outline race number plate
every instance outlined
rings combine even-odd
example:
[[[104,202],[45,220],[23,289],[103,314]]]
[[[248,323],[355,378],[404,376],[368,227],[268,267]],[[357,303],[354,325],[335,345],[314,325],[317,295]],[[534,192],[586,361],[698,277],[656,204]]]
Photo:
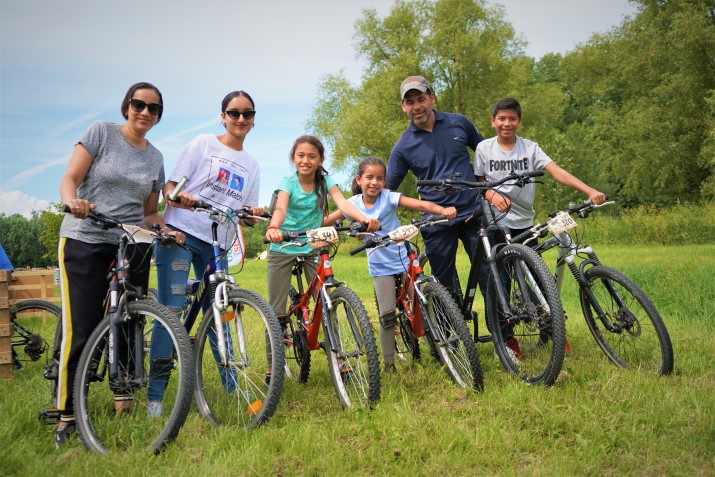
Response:
[[[577,226],[577,222],[573,220],[571,216],[565,211],[561,211],[554,217],[548,221],[548,226],[550,231],[555,235],[562,233]]]
[[[396,242],[401,242],[409,239],[417,235],[418,231],[417,227],[413,225],[405,225],[397,228],[387,235]]]
[[[154,233],[140,227],[132,225],[123,225],[124,230],[130,233],[135,243],[152,243],[153,239],[156,235]]]
[[[306,236],[310,245],[313,249],[317,249],[332,243],[337,243],[339,240],[339,235],[335,228],[331,227],[322,227],[316,229],[310,230],[306,232]]]

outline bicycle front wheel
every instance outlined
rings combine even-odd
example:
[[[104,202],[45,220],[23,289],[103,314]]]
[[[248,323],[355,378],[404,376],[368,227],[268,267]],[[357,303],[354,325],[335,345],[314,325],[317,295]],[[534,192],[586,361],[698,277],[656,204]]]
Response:
[[[422,289],[425,301],[421,304],[427,330],[434,330],[431,340],[438,355],[448,374],[457,386],[464,388],[472,388],[479,391],[483,390],[483,374],[475,344],[457,305],[448,290],[442,285],[435,281],[426,282]]]
[[[380,399],[380,375],[379,362],[374,332],[367,313],[357,295],[347,287],[341,286],[334,289],[330,296],[333,309],[327,310],[331,326],[336,341],[337,349],[331,349],[327,337],[325,346],[330,374],[338,397],[343,408],[368,408]]]
[[[586,270],[585,277],[588,283],[588,289],[580,287],[580,301],[586,322],[594,338],[604,353],[613,363],[622,368],[637,369],[661,375],[671,374],[673,370],[673,353],[671,341],[665,325],[656,308],[648,297],[632,280],[622,273],[611,268],[598,265]]]
[[[270,306],[257,293],[244,289],[228,289],[228,308],[221,318],[221,328],[226,346],[226,355],[224,360],[220,354],[218,337],[212,307],[205,315],[200,325],[196,338],[196,402],[200,415],[220,425],[237,425],[251,429],[263,423],[271,417],[277,408],[283,386],[285,367],[285,357],[282,332],[278,321]]]
[[[556,381],[563,363],[565,347],[565,320],[563,310],[554,279],[540,256],[530,248],[521,244],[509,244],[499,251],[496,258],[497,267],[500,272],[499,283],[495,282],[495,277],[490,273],[487,289],[487,318],[491,323],[491,329],[495,351],[505,369],[529,384],[539,384],[550,385]],[[497,287],[501,288],[505,295],[509,309],[506,313],[499,301]]]
[[[165,444],[176,437],[189,412],[193,389],[193,356],[189,339],[184,328],[163,305],[140,299],[126,304],[126,323],[120,324],[114,339],[117,346],[118,375],[111,377],[109,358],[109,319],[103,320],[90,336],[80,357],[74,388],[74,406],[79,434],[87,449],[103,453],[113,450],[148,448],[157,454]],[[161,334],[168,351],[164,358],[150,357],[149,349],[151,341]],[[149,396],[152,392],[161,394],[161,409],[149,407]]]

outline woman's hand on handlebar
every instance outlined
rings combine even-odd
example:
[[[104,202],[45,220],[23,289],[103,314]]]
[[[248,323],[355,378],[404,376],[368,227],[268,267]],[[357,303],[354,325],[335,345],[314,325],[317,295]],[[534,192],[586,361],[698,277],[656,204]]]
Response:
[[[253,216],[260,217],[264,216],[266,210],[262,207],[246,207],[245,209]],[[243,219],[243,220],[246,225],[250,227],[256,224],[260,220],[256,218],[247,217]]]
[[[96,208],[96,204],[90,203],[89,201],[82,199],[76,199],[76,198],[69,201],[65,204],[71,214],[78,219],[82,219],[86,218],[90,211],[94,210]]]
[[[165,227],[164,232],[165,235],[174,237],[175,240],[178,245],[183,245],[185,242],[185,237],[184,233],[167,228],[166,229]]]
[[[196,200],[194,196],[185,192],[180,192],[177,197],[175,201],[166,200],[167,205],[177,208],[193,209],[195,204]]]

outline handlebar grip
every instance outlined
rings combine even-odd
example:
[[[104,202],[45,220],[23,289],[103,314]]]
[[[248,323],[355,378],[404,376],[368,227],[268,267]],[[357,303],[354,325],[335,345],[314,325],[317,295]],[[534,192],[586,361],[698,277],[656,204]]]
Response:
[[[443,181],[441,180],[417,180],[416,183],[417,186],[438,186],[442,185]]]
[[[193,207],[196,208],[198,208],[211,209],[211,205],[206,202],[202,200],[196,200],[194,203]]]
[[[62,212],[67,213],[71,213],[71,209],[68,205],[64,204],[63,204],[62,208]]]
[[[167,196],[167,200],[172,202],[176,202],[180,201],[178,198],[179,193],[182,191],[188,182],[188,178],[184,175],[181,180],[177,184],[170,194]]]
[[[375,243],[372,239],[368,239],[367,241],[360,245],[354,248],[349,251],[350,255],[355,255],[361,252],[367,248],[375,247]]]
[[[544,175],[546,173],[542,170],[538,171],[530,171],[523,174],[526,177],[539,177]]]

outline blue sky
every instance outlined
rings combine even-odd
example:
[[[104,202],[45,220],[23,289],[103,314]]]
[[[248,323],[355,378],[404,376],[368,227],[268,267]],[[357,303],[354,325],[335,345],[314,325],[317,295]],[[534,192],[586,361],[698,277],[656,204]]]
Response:
[[[374,8],[382,18],[390,12],[392,0],[201,0],[120,0],[0,0],[0,212],[28,214],[59,201],[58,185],[78,137],[95,119],[123,123],[118,107],[129,85],[139,81],[150,81],[161,89],[166,109],[161,122],[150,131],[147,138],[164,154],[167,173],[172,169],[183,146],[199,133],[222,133],[219,117],[221,99],[231,90],[242,89],[250,93],[256,102],[256,126],[246,139],[245,149],[261,163],[261,202],[266,204],[279,179],[290,172],[287,156],[293,140],[304,132],[321,77],[343,71],[354,84],[360,81],[362,66],[352,45],[353,25],[365,8]],[[636,12],[627,0],[504,0],[489,2],[502,4],[515,29],[528,41],[527,52],[537,58],[548,52],[568,52],[595,33],[602,33],[620,24],[625,16]]]

